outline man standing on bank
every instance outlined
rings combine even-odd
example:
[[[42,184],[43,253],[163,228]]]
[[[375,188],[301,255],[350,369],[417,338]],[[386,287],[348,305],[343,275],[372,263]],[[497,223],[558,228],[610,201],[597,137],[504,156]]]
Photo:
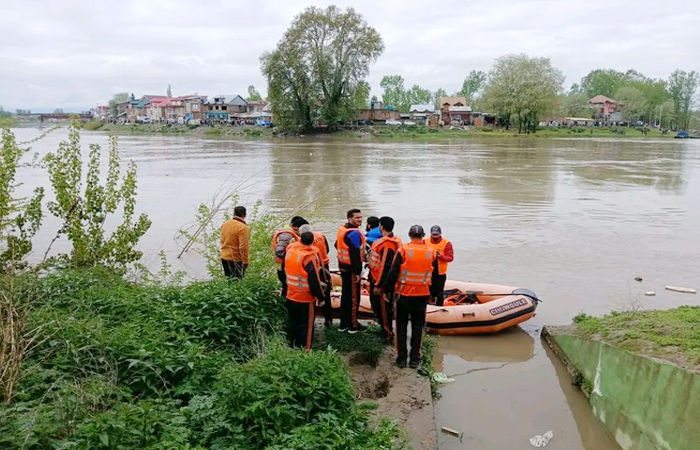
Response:
[[[354,334],[365,329],[359,323],[357,318],[361,292],[361,275],[364,256],[365,237],[359,229],[362,222],[362,215],[360,209],[350,209],[347,213],[347,223],[339,228],[335,245],[337,252],[338,263],[342,281],[341,308],[341,318],[339,330]]]
[[[249,236],[250,230],[245,221],[246,215],[246,208],[242,206],[236,206],[234,209],[234,217],[221,225],[220,253],[224,274],[230,279],[243,279],[249,261]]]
[[[418,368],[420,364],[421,349],[423,328],[425,323],[425,314],[430,292],[430,286],[435,256],[433,249],[428,246],[423,239],[425,234],[421,225],[412,225],[409,230],[410,242],[401,246],[396,254],[386,281],[381,287],[386,291],[398,281],[397,290],[399,297],[396,304],[396,338],[397,356],[396,363],[401,368],[405,368],[408,354],[407,347],[407,326],[410,319],[411,325],[411,331],[410,368]]]
[[[312,232],[301,232],[300,241],[292,243],[287,247],[283,267],[287,281],[286,304],[289,316],[289,331],[290,343],[292,347],[305,348],[308,352],[311,348],[315,316],[314,305],[317,300],[322,301],[324,297],[324,293],[321,287],[320,276],[321,261],[318,250],[313,246],[314,236]]]
[[[446,239],[442,238],[441,229],[438,225],[431,226],[431,237],[427,244],[435,251],[436,257],[436,269],[433,273],[430,290],[431,302],[439,306],[443,306],[444,298],[444,289],[448,264],[454,260],[454,252],[451,242]]]
[[[402,244],[401,239],[393,235],[394,221],[391,217],[385,216],[379,219],[379,227],[382,237],[373,242],[371,249],[369,263],[370,301],[378,322],[382,327],[382,332],[387,340],[391,342],[393,338],[393,299],[394,289],[392,284],[390,290],[385,292],[379,287],[384,283],[389,273],[395,255]]]

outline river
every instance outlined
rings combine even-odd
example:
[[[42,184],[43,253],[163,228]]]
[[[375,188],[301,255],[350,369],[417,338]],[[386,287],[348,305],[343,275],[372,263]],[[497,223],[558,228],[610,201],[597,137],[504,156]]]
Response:
[[[485,448],[530,448],[529,437],[552,429],[554,436],[547,449],[597,449],[616,448],[556,359],[542,345],[538,334],[544,324],[568,324],[577,313],[601,315],[613,310],[667,308],[685,304],[699,305],[697,296],[663,290],[666,284],[700,288],[700,141],[663,140],[498,138],[433,142],[344,141],[331,138],[309,138],[268,141],[212,139],[185,136],[129,135],[120,137],[121,157],[138,163],[138,208],[148,214],[154,223],[140,245],[146,266],[159,267],[158,252],[163,249],[176,269],[184,269],[193,277],[206,276],[201,260],[193,254],[175,259],[184,242],[176,239],[178,229],[193,225],[197,206],[237,186],[241,204],[250,206],[260,199],[265,211],[291,215],[300,207],[314,210],[314,226],[332,237],[350,207],[362,208],[364,215],[394,216],[398,233],[403,239],[414,222],[427,227],[438,223],[455,248],[455,261],[449,266],[449,278],[528,287],[544,300],[535,317],[518,328],[494,336],[441,338],[436,363],[456,382],[442,386],[436,406],[436,424],[464,431],[462,440],[439,432],[440,449]],[[23,168],[20,172],[21,191],[47,183],[44,170]],[[58,225],[49,219],[36,238],[34,259],[41,258]],[[40,155],[53,150],[68,132],[60,128],[31,146]],[[107,135],[100,132],[83,132],[83,143],[106,143]],[[29,140],[41,131],[25,128],[14,130],[19,141]],[[643,295],[653,289],[657,296]]]

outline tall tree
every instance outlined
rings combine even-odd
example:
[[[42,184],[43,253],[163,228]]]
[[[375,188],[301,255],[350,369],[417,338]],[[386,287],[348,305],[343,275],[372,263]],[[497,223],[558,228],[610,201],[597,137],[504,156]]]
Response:
[[[432,101],[437,111],[440,107],[439,102],[441,97],[443,97],[447,96],[447,92],[444,88],[439,88],[433,93],[432,97]]]
[[[129,98],[129,93],[125,92],[121,92],[123,93],[118,93],[113,95],[112,99],[109,100],[108,104],[110,111],[110,115],[116,119],[118,112],[118,105],[128,100]]]
[[[262,71],[268,80],[269,87],[268,92],[275,115],[283,126],[307,129],[312,127],[314,119],[319,118],[325,121],[331,130],[354,116],[355,91],[369,72],[369,66],[385,49],[379,32],[367,24],[351,7],[343,11],[333,5],[325,9],[310,7],[296,17],[275,50],[264,54],[261,58]]]
[[[467,97],[468,100],[471,101],[475,99],[479,94],[483,88],[487,79],[487,75],[484,71],[471,70],[463,82],[462,88],[458,93],[458,95]]]
[[[403,77],[399,75],[385,75],[380,82],[380,85],[384,90],[382,99],[384,107],[390,106],[401,111],[401,107],[406,104],[406,94]]]
[[[411,105],[418,104],[430,104],[432,97],[430,90],[423,88],[415,84],[407,91],[406,96],[407,105],[405,105],[405,110],[408,111]]]
[[[248,92],[248,97],[245,99],[248,101],[261,101],[262,99],[261,95],[259,93],[253,85],[249,85],[247,90]]]
[[[624,121],[633,122],[645,119],[645,114],[647,110],[647,102],[642,92],[636,88],[628,85],[624,85],[615,92],[615,98],[619,103],[619,107]]]
[[[611,69],[595,69],[581,79],[580,87],[583,92],[590,98],[600,94],[612,98],[617,90],[626,82],[629,80],[629,77],[624,73]]]
[[[354,92],[354,95],[352,103],[355,110],[364,109],[369,108],[369,97],[371,90],[369,83],[363,80],[358,83],[357,87]]]
[[[687,72],[680,70],[675,70],[671,75],[668,82],[668,88],[669,94],[674,106],[674,118],[673,116],[674,125],[679,129],[687,129],[690,121],[690,110],[695,92],[698,87],[699,77],[696,71]]]
[[[551,61],[547,58],[531,58],[524,54],[517,54],[499,57],[490,72],[484,94],[485,103],[491,107],[497,114],[507,128],[513,119],[518,125],[520,132],[528,130],[534,132],[541,116],[545,113],[552,112],[557,100],[557,96],[563,89],[562,85],[564,78],[561,72],[552,66]]]

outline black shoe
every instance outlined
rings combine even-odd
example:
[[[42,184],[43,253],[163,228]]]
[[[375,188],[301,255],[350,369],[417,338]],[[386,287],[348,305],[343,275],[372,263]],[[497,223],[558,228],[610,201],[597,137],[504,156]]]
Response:
[[[332,320],[326,319],[324,322],[324,327],[326,328],[330,328],[332,325]]]
[[[418,368],[420,364],[420,360],[416,359],[411,359],[409,365],[409,367],[413,369],[417,369]]]
[[[349,334],[355,334],[359,332],[364,332],[367,328],[367,327],[357,324],[359,325],[355,328],[350,328],[348,331]]]
[[[398,367],[402,369],[407,367],[407,365],[406,360],[397,360],[396,363]]]

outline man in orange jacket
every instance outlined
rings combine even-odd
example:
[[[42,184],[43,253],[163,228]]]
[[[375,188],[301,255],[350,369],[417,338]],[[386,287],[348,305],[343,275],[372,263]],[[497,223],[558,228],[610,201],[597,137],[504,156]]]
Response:
[[[277,230],[273,233],[272,242],[272,247],[275,257],[275,262],[281,265],[278,267],[277,274],[282,286],[281,292],[282,298],[286,298],[286,280],[282,266],[285,256],[287,247],[293,242],[299,240],[299,228],[303,225],[309,223],[302,217],[298,216],[294,216],[291,220],[288,227]]]
[[[365,327],[361,326],[357,319],[361,293],[361,275],[364,256],[365,236],[360,232],[359,227],[362,223],[362,212],[358,209],[350,209],[347,213],[347,223],[339,228],[335,245],[337,250],[338,264],[341,276],[342,282],[340,331],[346,331],[351,334],[363,331]]]
[[[243,279],[249,260],[249,228],[245,221],[246,215],[246,208],[242,206],[236,206],[234,209],[234,217],[221,225],[220,252],[223,269],[226,276],[231,279]]]
[[[411,323],[411,333],[410,368],[417,368],[420,364],[421,349],[423,328],[425,323],[425,313],[430,294],[429,290],[435,257],[433,249],[428,246],[422,238],[426,235],[421,225],[412,225],[409,230],[410,242],[402,245],[395,257],[387,278],[382,287],[385,291],[396,283],[396,289],[399,297],[396,303],[396,340],[397,356],[396,363],[401,368],[405,368],[408,354],[407,347],[407,328],[409,319]]]
[[[309,351],[311,347],[315,314],[314,313],[314,305],[317,300],[322,301],[324,297],[319,274],[321,264],[318,251],[313,245],[314,237],[312,232],[303,232],[300,237],[300,241],[292,243],[287,247],[283,267],[287,281],[286,304],[289,316],[289,334],[291,346],[303,348]]]
[[[432,302],[438,306],[442,306],[444,301],[444,288],[447,276],[446,276],[448,265],[454,258],[454,252],[451,242],[443,238],[440,226],[435,225],[431,227],[431,238],[426,242],[436,252],[436,257],[435,270],[432,277],[430,292]]]
[[[394,221],[391,217],[385,216],[379,219],[379,227],[382,237],[373,242],[371,248],[369,262],[370,301],[378,322],[382,327],[382,331],[387,340],[391,341],[393,338],[393,296],[394,292],[393,285],[389,291],[385,292],[378,286],[382,286],[387,277],[396,253],[402,244],[401,239],[393,235]]]
[[[314,235],[313,245],[318,251],[321,264],[320,275],[322,284],[325,284],[323,308],[325,321],[323,325],[327,328],[332,325],[332,312],[331,297],[332,283],[329,265],[330,260],[329,253],[329,245],[326,236],[320,232],[313,230],[310,224],[305,224],[298,228],[300,233],[306,232],[310,232]]]

